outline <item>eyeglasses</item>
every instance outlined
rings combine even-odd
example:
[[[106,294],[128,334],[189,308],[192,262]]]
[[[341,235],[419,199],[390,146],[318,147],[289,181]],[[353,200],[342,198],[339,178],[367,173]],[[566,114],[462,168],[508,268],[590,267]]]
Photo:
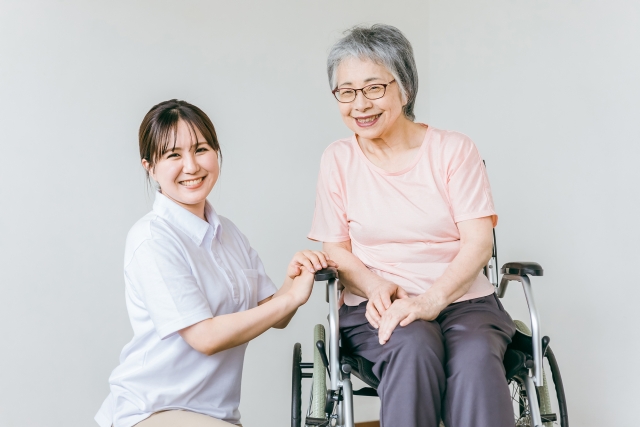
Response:
[[[395,79],[386,84],[381,84],[379,83],[368,85],[360,89],[346,88],[338,88],[332,91],[333,94],[337,101],[343,103],[348,103],[352,102],[356,99],[358,91],[361,91],[364,97],[370,100],[378,99],[384,96],[386,91],[387,86],[395,82]]]

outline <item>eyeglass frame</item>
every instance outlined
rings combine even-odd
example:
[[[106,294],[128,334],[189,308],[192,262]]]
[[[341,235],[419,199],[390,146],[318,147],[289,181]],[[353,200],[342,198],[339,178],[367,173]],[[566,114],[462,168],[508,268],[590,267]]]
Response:
[[[374,100],[382,98],[386,93],[387,86],[397,81],[394,79],[386,84],[378,83],[374,83],[363,87],[358,89],[348,88],[337,88],[332,91],[332,93],[337,101],[341,103],[349,103],[354,102],[357,98],[357,92],[360,91],[365,98],[369,100]],[[350,101],[340,101],[337,96],[336,93],[342,89],[349,89],[354,90],[355,94],[354,99]],[[382,95],[376,98],[370,98],[365,94],[364,90],[372,86],[382,86],[384,89]]]

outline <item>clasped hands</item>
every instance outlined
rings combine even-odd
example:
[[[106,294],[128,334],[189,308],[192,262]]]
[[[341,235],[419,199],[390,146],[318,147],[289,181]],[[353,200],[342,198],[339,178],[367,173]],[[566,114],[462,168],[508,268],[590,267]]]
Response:
[[[431,295],[426,293],[411,298],[404,289],[398,285],[390,282],[386,282],[376,286],[367,293],[368,301],[365,315],[370,324],[378,330],[379,341],[382,346],[387,342],[395,328],[399,325],[403,328],[418,319],[430,321],[435,319],[444,307]]]

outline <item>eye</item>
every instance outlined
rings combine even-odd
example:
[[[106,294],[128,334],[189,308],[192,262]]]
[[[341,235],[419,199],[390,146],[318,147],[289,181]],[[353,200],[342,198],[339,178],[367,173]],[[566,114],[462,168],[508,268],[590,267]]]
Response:
[[[368,87],[367,92],[373,94],[378,93],[384,90],[384,87],[381,85],[372,85]]]
[[[204,145],[197,147],[196,153],[205,152],[209,151],[209,147],[205,145]]]
[[[178,158],[179,156],[179,154],[174,152],[169,153],[166,157],[167,159],[174,158]]]
[[[348,97],[353,96],[354,92],[355,93],[353,89],[340,89],[339,91],[339,95],[344,97]]]

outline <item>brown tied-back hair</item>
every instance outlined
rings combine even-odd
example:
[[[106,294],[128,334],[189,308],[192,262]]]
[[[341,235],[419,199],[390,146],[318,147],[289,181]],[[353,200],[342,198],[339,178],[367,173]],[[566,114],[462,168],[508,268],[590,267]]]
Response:
[[[139,148],[141,160],[146,160],[152,168],[165,153],[174,149],[176,144],[178,123],[182,120],[189,126],[196,142],[196,150],[198,145],[196,129],[202,134],[209,146],[216,151],[221,161],[222,155],[215,129],[209,117],[199,108],[184,101],[173,99],[158,104],[151,108],[142,121],[139,131]]]

